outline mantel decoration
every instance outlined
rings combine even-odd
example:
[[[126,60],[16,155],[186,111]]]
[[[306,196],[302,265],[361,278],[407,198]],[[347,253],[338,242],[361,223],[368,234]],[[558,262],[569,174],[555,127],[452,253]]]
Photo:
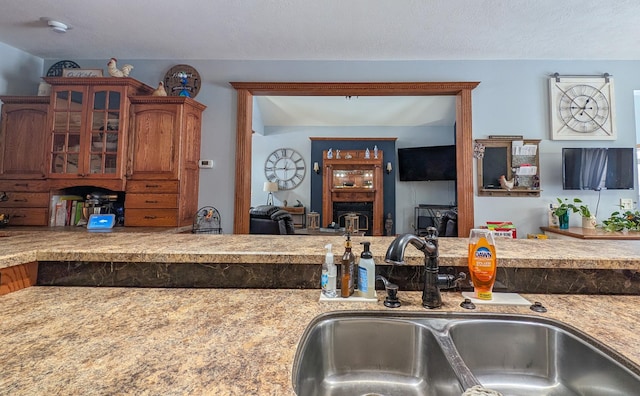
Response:
[[[191,66],[182,64],[173,67],[165,74],[164,83],[168,96],[179,96],[195,98],[199,92],[201,83],[201,79],[197,70]]]
[[[63,60],[53,64],[48,70],[46,74],[47,77],[62,77],[64,69],[78,69],[81,67],[76,63],[69,60]]]
[[[616,132],[613,79],[607,72],[600,76],[561,76],[556,72],[549,80],[551,135],[552,140],[613,140],[617,138]]]

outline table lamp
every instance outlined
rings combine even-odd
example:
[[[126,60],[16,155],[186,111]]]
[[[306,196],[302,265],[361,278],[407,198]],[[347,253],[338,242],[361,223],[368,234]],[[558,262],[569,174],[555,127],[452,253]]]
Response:
[[[271,182],[267,181],[269,182],[264,182],[263,189],[263,191],[268,192],[267,201],[266,205],[273,205],[273,192],[279,191],[278,190],[278,186],[277,182]]]

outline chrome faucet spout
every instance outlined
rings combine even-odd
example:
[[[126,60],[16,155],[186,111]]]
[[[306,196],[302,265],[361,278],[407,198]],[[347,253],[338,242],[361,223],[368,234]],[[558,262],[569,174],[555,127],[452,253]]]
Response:
[[[455,284],[453,275],[438,275],[439,269],[438,259],[439,255],[437,230],[433,227],[429,227],[424,240],[413,234],[404,234],[399,236],[391,243],[386,252],[385,261],[396,265],[400,265],[404,264],[404,255],[406,247],[409,243],[424,253],[425,273],[422,301],[423,306],[427,308],[441,308],[442,302],[440,288],[449,288]]]

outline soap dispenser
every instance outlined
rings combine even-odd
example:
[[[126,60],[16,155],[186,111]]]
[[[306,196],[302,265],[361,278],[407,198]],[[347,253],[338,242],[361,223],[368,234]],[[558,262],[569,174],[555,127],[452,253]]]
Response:
[[[353,294],[355,287],[354,283],[355,273],[355,257],[352,251],[352,246],[349,232],[346,234],[345,249],[341,262],[341,297],[347,298]]]
[[[322,293],[327,297],[333,298],[337,296],[336,285],[336,279],[337,269],[334,263],[334,257],[332,251],[332,244],[328,244],[324,246],[327,250],[322,268],[322,274],[321,281]]]
[[[360,243],[364,246],[364,249],[360,256],[358,267],[358,289],[361,297],[370,298],[375,298],[375,263],[373,259],[373,256],[370,250],[370,241],[365,241]]]

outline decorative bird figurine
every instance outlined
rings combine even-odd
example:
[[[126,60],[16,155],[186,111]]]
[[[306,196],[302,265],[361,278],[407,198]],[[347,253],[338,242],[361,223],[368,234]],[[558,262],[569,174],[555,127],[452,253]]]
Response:
[[[514,179],[509,180],[508,181],[504,175],[501,175],[499,179],[500,186],[508,191],[510,191],[514,186]]]
[[[152,96],[167,96],[167,93],[165,89],[164,84],[162,81],[160,81],[157,88],[152,92]]]
[[[122,66],[122,70],[117,69],[117,59],[115,58],[111,58],[107,64],[108,68],[108,72],[110,76],[117,77],[128,77],[131,71],[134,67],[130,64],[126,64]]]

